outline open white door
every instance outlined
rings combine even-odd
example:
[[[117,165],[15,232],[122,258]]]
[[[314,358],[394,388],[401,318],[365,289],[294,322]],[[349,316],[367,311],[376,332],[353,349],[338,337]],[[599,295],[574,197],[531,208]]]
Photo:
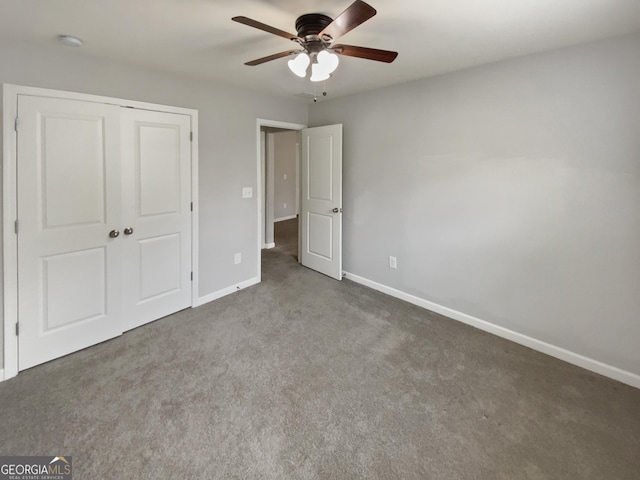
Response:
[[[342,124],[302,129],[301,194],[301,263],[305,266],[338,280],[342,280]]]
[[[120,239],[114,234],[121,224],[120,191],[120,162],[119,107],[112,105],[20,95],[18,101],[19,120],[17,169],[18,191],[18,229],[19,366],[22,370],[122,334],[122,325],[119,296],[122,252]]]

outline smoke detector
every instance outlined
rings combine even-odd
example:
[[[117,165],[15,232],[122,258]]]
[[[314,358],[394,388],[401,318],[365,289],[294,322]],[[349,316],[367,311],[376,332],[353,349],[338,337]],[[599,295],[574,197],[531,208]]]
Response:
[[[66,46],[76,47],[80,47],[83,43],[83,42],[84,41],[77,37],[69,35],[59,35],[58,37],[58,41],[62,44]]]

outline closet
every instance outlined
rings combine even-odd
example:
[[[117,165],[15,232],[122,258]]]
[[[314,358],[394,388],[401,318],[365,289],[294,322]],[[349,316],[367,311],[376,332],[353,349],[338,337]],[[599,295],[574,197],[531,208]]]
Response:
[[[106,102],[17,94],[16,150],[17,276],[18,367],[22,370],[115,337],[126,331],[190,306],[192,301],[192,172],[192,115],[126,107]]]

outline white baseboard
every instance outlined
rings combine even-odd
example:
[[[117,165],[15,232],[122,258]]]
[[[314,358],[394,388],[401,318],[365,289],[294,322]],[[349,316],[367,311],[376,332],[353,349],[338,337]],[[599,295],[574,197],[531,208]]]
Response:
[[[270,249],[275,247],[275,243],[270,243],[266,244],[263,244],[263,249]]]
[[[277,222],[289,220],[297,218],[297,215],[289,215],[291,216],[287,216],[273,219],[274,223]]]
[[[4,373],[4,369],[0,369],[0,381],[4,381],[5,379]]]
[[[488,322],[472,316],[429,301],[348,272],[344,272],[346,278],[355,282],[397,298],[474,327],[554,357],[637,388],[640,388],[640,375],[615,367],[548,343]]]
[[[260,283],[260,279],[258,277],[254,277],[254,278],[247,280],[215,292],[198,298],[194,307],[197,307],[218,299],[235,292],[249,287]]]

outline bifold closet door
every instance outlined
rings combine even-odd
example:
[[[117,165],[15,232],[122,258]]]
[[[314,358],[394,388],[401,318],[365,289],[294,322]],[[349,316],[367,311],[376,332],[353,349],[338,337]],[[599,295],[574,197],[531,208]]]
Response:
[[[109,232],[121,229],[120,112],[120,107],[101,104],[21,95],[18,99],[17,166],[18,241],[19,369],[24,369],[84,348],[121,334],[123,330],[120,300],[122,252],[120,238],[113,238]]]
[[[123,108],[121,120],[122,138],[122,167],[123,217],[122,232],[123,266],[122,297],[124,325],[126,331],[188,307],[191,303],[191,168],[190,116],[184,115]]]

